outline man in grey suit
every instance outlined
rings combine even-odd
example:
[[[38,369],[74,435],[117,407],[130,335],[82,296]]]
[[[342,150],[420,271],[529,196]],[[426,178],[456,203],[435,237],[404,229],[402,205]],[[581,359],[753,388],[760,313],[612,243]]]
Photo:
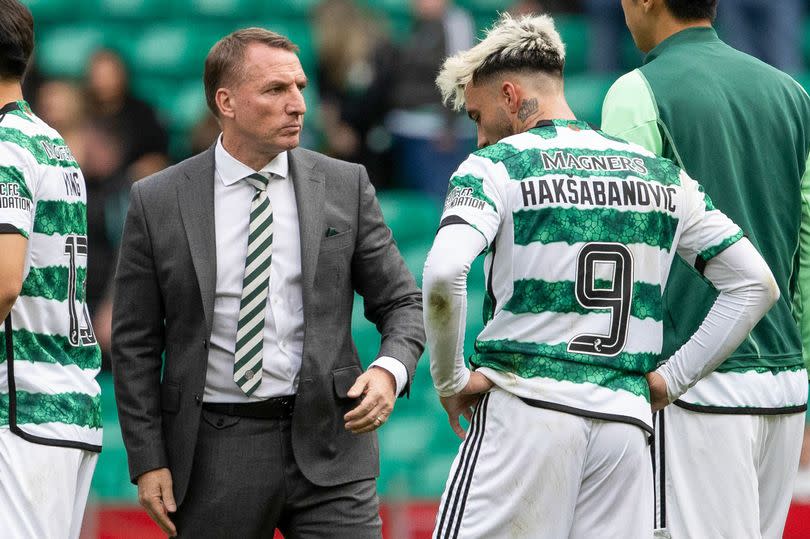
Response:
[[[206,60],[204,78],[207,102],[220,121],[222,134],[213,148],[133,185],[117,271],[113,321],[113,367],[118,408],[132,479],[138,486],[140,503],[167,534],[191,537],[271,537],[277,527],[287,537],[373,538],[382,535],[375,484],[380,465],[375,430],[388,419],[397,395],[406,395],[423,343],[421,296],[392,239],[364,168],[297,148],[306,106],[301,91],[307,83],[293,44],[284,36],[252,27],[226,36],[212,48]],[[353,292],[363,295],[366,315],[382,333],[379,358],[363,373],[350,333]]]

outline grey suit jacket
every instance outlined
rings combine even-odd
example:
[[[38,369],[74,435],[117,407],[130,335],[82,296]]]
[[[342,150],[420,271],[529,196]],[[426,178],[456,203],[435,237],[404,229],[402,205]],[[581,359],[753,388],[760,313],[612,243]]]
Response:
[[[112,359],[117,405],[133,483],[143,473],[161,467],[171,468],[176,502],[182,503],[190,476],[201,413],[216,283],[216,258],[214,212],[214,147],[133,185],[115,280]],[[341,162],[304,149],[293,149],[288,156],[299,216],[305,329],[303,354],[292,426],[293,452],[301,471],[314,484],[328,486],[374,477],[380,472],[376,434],[355,435],[344,429],[342,416],[357,404],[346,393],[362,370],[350,331],[354,291],[363,296],[366,316],[381,332],[380,354],[396,358],[406,366],[410,381],[424,346],[420,293],[384,222],[374,191],[362,166]],[[331,227],[339,232],[327,238],[326,230]]]

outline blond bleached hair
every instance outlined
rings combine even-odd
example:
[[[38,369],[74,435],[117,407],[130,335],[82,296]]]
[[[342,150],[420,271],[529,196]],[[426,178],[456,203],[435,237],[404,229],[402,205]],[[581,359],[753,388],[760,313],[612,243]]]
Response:
[[[465,88],[471,81],[478,82],[491,75],[502,72],[532,70],[562,76],[565,59],[565,47],[551,17],[547,15],[531,15],[515,18],[505,12],[480,42],[470,49],[459,53],[446,59],[436,81],[444,103],[456,110],[463,108],[465,102],[464,93]]]

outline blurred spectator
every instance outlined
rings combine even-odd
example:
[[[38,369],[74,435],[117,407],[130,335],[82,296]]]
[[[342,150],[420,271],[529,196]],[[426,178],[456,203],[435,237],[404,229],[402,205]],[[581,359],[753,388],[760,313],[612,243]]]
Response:
[[[445,197],[449,177],[475,145],[474,125],[468,119],[443,107],[434,81],[446,56],[473,45],[475,27],[472,19],[468,13],[452,5],[450,0],[413,0],[415,20],[409,36],[399,52],[391,94],[393,111],[388,116],[387,124],[393,135],[393,155],[396,175],[402,186],[421,190],[438,199]]]
[[[107,222],[107,209],[108,201],[117,197],[119,192],[127,185],[124,173],[123,158],[124,153],[122,141],[113,130],[103,124],[92,122],[85,125],[80,132],[84,146],[84,151],[76,157],[84,173],[87,193],[88,244],[92,254],[88,259],[87,272],[87,304],[93,319],[93,324],[103,356],[103,368],[109,368],[109,328],[103,323],[97,323],[97,314],[106,294],[113,275],[117,250],[117,243],[111,235]]]
[[[387,109],[393,66],[393,49],[379,22],[360,9],[353,0],[327,0],[316,8],[314,29],[318,48],[318,67],[317,78],[319,82],[321,122],[326,144],[325,154],[365,165],[373,182],[378,188],[390,183],[390,136],[382,126]]]
[[[37,106],[33,109],[37,115],[60,133],[77,160],[81,163],[84,153],[84,139],[82,135],[82,129],[86,121],[85,97],[81,88],[73,82],[62,80],[41,81],[38,86],[35,94]]]
[[[98,51],[91,57],[87,72],[87,88],[90,116],[100,123],[106,124],[121,142],[123,166],[128,166],[145,157],[154,163],[168,164],[168,136],[151,106],[131,94],[126,66],[118,54],[110,50],[103,49]]]
[[[579,0],[518,0],[509,8],[509,12],[516,16],[546,13],[552,14],[569,13],[578,13],[582,11]]]
[[[722,0],[718,5],[718,25],[726,41],[732,46],[750,54],[784,71],[795,73],[801,70],[803,66],[801,53],[802,27],[805,6],[803,0]]]
[[[621,69],[622,49],[624,36],[627,31],[621,4],[618,0],[583,0],[586,12],[589,18],[589,45],[588,66],[591,71],[607,73],[619,71]]]

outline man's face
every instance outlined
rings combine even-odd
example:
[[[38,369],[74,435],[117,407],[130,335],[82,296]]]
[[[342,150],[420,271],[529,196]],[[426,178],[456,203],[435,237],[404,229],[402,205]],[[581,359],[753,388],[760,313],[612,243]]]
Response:
[[[625,16],[626,24],[632,35],[636,45],[642,52],[647,53],[654,48],[651,35],[650,28],[651,21],[649,12],[645,10],[644,2],[637,0],[621,0],[622,6]]]
[[[499,82],[491,81],[478,85],[471,82],[466,86],[464,93],[465,97],[465,104],[468,116],[475,122],[477,130],[477,148],[483,148],[515,133],[505,102],[498,90]]]
[[[306,108],[302,92],[308,81],[296,53],[255,43],[248,46],[241,70],[235,76],[235,82],[229,85],[232,116],[230,139],[237,139],[236,143],[253,148],[258,152],[271,156],[298,147]]]

